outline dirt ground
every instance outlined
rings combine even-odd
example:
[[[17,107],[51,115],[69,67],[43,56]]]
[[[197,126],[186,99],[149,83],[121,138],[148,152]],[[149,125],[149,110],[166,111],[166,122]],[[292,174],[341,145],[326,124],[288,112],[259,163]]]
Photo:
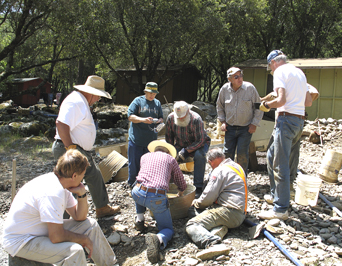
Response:
[[[44,137],[39,144],[22,139],[13,144],[12,149],[0,154],[0,169],[1,173],[0,192],[1,218],[5,218],[11,203],[11,183],[13,158],[17,161],[17,190],[27,181],[41,174],[52,171],[54,164],[51,148],[52,142]],[[108,182],[106,185],[111,205],[120,205],[122,211],[116,216],[97,220],[107,238],[114,230],[121,231],[126,238],[113,248],[120,266],[150,265],[146,257],[146,248],[144,234],[140,234],[133,228],[133,217],[135,213],[135,207],[134,202],[129,193],[130,191],[125,181],[121,182]],[[335,245],[323,240],[322,245],[323,255],[314,255],[310,252],[310,248],[317,247],[318,243],[310,241],[306,234],[311,234],[315,239],[319,237],[321,228],[311,220],[306,221],[301,215],[305,213],[319,220],[331,220],[332,213],[328,211],[329,207],[319,199],[316,208],[308,206],[300,206],[291,201],[291,218],[285,224],[292,227],[296,232],[292,238],[292,245],[298,237],[299,249],[291,248],[288,242],[280,240],[298,259],[308,261],[305,265],[342,265],[342,259],[333,250],[342,247],[342,241],[339,237]],[[228,246],[232,247],[232,253],[220,260],[216,259],[208,261],[199,262],[200,265],[294,265],[273,243],[263,236],[250,240],[247,225],[243,224],[239,227],[229,231],[223,242]],[[249,197],[249,203],[247,219],[256,223],[260,222],[255,216],[262,209],[270,208],[263,199],[263,195],[269,192],[269,182],[266,170],[266,152],[257,152],[259,167],[258,171],[249,173],[248,177]],[[185,265],[188,258],[195,258],[196,253],[200,251],[188,238],[185,233],[185,225],[188,218],[174,220],[175,235],[163,252],[163,258],[158,265]],[[325,137],[323,145],[309,143],[307,137],[303,137],[300,158],[299,169],[310,175],[316,175],[326,151],[332,149],[342,152],[342,139],[341,134],[335,134],[335,136]],[[339,173],[337,184],[323,182],[321,192],[333,201],[340,201],[342,182],[342,177]],[[147,212],[145,215],[148,226],[148,232],[156,232],[155,222]],[[88,197],[90,205],[89,210],[89,215],[95,217],[94,207],[90,197]],[[341,233],[342,220],[336,218],[337,235]],[[192,183],[192,174],[184,173],[188,183]],[[0,265],[6,265],[6,253],[0,260]],[[315,226],[319,229],[315,231],[309,227]],[[29,151],[35,149],[35,156]],[[97,161],[102,160],[98,156]]]

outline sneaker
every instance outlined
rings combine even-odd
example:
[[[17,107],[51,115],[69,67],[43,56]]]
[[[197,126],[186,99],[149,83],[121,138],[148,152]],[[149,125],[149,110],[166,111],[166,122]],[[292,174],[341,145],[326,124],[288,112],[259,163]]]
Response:
[[[158,262],[159,260],[159,255],[160,243],[159,239],[157,235],[152,233],[148,233],[145,238],[145,242],[147,245],[147,249],[146,251],[148,260],[153,264]]]
[[[213,228],[210,232],[215,235],[220,237],[221,239],[221,241],[228,232],[228,230],[227,226],[223,225],[221,226],[220,226]]]
[[[267,203],[272,204],[273,204],[274,199],[272,195],[268,194],[266,194],[265,196],[264,194],[264,199]]]
[[[120,207],[118,206],[110,207],[112,206],[107,205],[101,208],[96,209],[96,217],[99,218],[100,218],[113,215],[119,212],[120,211]]]
[[[145,231],[146,228],[144,224],[144,221],[137,221],[137,216],[134,216],[134,222],[135,228],[136,230],[141,232]]]
[[[276,212],[272,210],[268,210],[270,211],[264,211],[258,214],[258,217],[261,219],[265,219],[269,220],[274,219],[287,220],[288,218],[288,211],[287,211],[284,213]]]

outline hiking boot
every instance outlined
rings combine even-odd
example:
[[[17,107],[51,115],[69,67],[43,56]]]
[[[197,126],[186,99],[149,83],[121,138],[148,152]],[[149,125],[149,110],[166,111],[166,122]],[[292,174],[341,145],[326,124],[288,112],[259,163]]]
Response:
[[[288,211],[284,212],[286,213],[276,212],[272,210],[268,210],[270,211],[264,211],[258,214],[257,216],[261,219],[265,219],[269,220],[274,219],[287,220],[288,218]]]
[[[264,194],[264,199],[267,203],[272,204],[273,204],[274,199],[272,195],[268,194],[266,194],[265,196]]]
[[[100,218],[113,215],[116,213],[118,213],[120,211],[120,207],[118,206],[110,207],[112,206],[107,205],[101,208],[96,209],[96,217],[99,218]]]
[[[142,232],[146,230],[147,229],[144,224],[144,221],[137,221],[137,216],[134,216],[134,221],[135,229],[138,231]]]
[[[159,255],[160,243],[159,239],[157,235],[152,233],[148,233],[145,237],[145,241],[147,245],[147,249],[146,251],[148,260],[153,264],[158,262],[159,260]]]

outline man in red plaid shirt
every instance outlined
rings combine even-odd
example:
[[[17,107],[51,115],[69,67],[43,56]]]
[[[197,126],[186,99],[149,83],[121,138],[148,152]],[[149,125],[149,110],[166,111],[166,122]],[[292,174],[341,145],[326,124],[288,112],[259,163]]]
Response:
[[[174,234],[171,213],[169,207],[168,199],[166,194],[169,189],[169,183],[172,178],[179,191],[177,196],[182,196],[187,186],[182,173],[175,158],[177,155],[176,148],[164,141],[156,140],[147,145],[150,152],[141,157],[140,170],[136,179],[137,183],[132,190],[132,197],[136,203],[136,210],[137,214],[134,219],[135,227],[138,231],[145,231],[144,220],[144,214],[146,207],[151,210],[157,223],[158,230],[158,234],[154,234],[150,233],[146,235],[147,252],[147,256],[150,262],[157,263],[159,259],[159,249],[164,249]]]
[[[180,164],[186,162],[189,157],[192,157],[194,161],[194,185],[196,188],[196,199],[201,195],[202,191],[206,162],[206,154],[209,148],[211,140],[204,130],[204,124],[200,115],[190,110],[188,104],[183,101],[177,101],[174,105],[174,111],[168,117],[166,123],[166,131],[165,138],[167,142],[175,146],[178,153],[177,160]]]

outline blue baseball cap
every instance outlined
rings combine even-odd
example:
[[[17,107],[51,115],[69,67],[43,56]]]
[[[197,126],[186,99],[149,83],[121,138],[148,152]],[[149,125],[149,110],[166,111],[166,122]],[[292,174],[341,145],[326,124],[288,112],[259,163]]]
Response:
[[[271,59],[272,60],[276,57],[280,55],[281,55],[285,54],[280,50],[273,50],[272,53],[271,51],[267,57],[267,63],[269,64],[271,63]]]

